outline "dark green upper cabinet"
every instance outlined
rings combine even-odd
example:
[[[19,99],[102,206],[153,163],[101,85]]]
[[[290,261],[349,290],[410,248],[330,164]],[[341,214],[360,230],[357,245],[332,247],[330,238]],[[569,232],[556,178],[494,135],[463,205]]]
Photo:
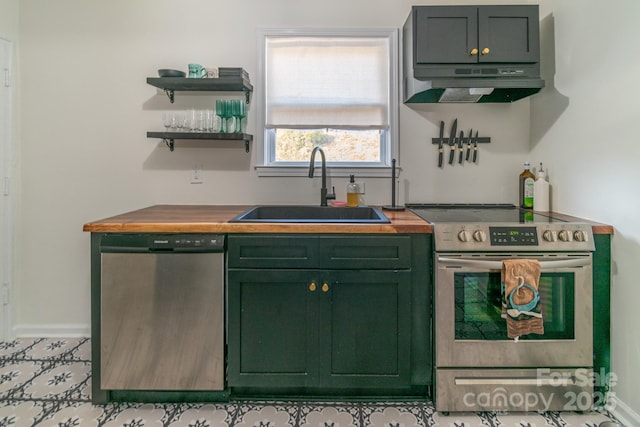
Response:
[[[539,22],[538,7],[534,5],[503,5],[499,6],[419,6],[414,9],[416,16],[415,27],[415,58],[417,64],[463,64],[486,63],[535,63],[539,61]]]

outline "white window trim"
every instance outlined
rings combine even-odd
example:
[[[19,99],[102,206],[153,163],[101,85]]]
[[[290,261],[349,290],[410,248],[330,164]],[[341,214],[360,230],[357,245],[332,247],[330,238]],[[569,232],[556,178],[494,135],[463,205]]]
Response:
[[[390,143],[387,152],[381,153],[383,165],[368,166],[356,163],[346,163],[339,165],[328,163],[326,175],[336,177],[348,177],[351,173],[363,177],[387,177],[391,168],[391,159],[398,158],[399,150],[399,122],[398,113],[400,104],[399,91],[399,43],[398,28],[374,28],[341,29],[323,28],[314,29],[302,28],[290,28],[288,29],[259,29],[258,34],[258,81],[254,99],[257,105],[256,121],[257,127],[254,142],[256,157],[255,169],[258,176],[271,177],[295,177],[308,175],[308,165],[297,166],[268,165],[264,125],[265,121],[266,101],[264,90],[266,86],[266,77],[264,73],[264,41],[267,36],[368,36],[388,37],[390,41],[390,78],[391,82],[390,93],[391,104],[389,110],[389,133]]]

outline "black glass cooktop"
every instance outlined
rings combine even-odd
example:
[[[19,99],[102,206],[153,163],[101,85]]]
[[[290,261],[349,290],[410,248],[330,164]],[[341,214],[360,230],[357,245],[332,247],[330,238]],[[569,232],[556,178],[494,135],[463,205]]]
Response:
[[[404,205],[411,211],[422,218],[431,223],[442,223],[446,222],[455,223],[544,223],[565,222],[530,210],[521,209],[511,204],[430,204],[412,203]]]

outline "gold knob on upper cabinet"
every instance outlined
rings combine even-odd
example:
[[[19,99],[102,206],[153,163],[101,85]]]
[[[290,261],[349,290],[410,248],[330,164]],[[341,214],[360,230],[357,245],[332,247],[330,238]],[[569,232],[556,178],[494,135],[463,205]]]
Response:
[[[477,48],[473,48],[470,52],[470,56],[471,55],[473,56],[478,54],[478,50]]]
[[[309,290],[312,292],[316,291],[317,287],[315,282],[311,282],[309,286]]]
[[[329,288],[329,285],[326,283],[324,283],[322,287],[322,291],[324,292],[328,292]]]
[[[485,47],[482,51],[482,53],[481,51],[482,55],[486,55],[490,53],[490,49]]]

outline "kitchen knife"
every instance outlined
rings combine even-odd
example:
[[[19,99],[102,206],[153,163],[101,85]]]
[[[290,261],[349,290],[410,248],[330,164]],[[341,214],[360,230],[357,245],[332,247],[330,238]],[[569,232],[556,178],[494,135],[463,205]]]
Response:
[[[442,168],[443,166],[443,154],[444,148],[443,150],[444,138],[444,121],[441,121],[440,125],[440,129],[438,147],[438,167]]]
[[[477,163],[478,153],[478,145],[477,147],[478,141],[477,143],[478,137],[478,131],[476,131],[476,134],[474,140],[474,146],[473,159],[473,163]]]
[[[471,148],[473,137],[472,138],[473,132],[473,131],[471,128],[469,135],[469,137],[467,141],[467,146],[466,150],[465,161],[467,161],[468,162],[470,158]]]
[[[449,139],[450,152],[449,159],[449,164],[453,164],[455,151],[455,137],[457,129],[457,118],[456,118],[453,123],[451,129]]]
[[[459,164],[462,164],[463,162],[463,152],[464,152],[463,148],[464,138],[464,134],[462,130],[460,133],[460,137],[458,141],[459,158],[458,160]]]

